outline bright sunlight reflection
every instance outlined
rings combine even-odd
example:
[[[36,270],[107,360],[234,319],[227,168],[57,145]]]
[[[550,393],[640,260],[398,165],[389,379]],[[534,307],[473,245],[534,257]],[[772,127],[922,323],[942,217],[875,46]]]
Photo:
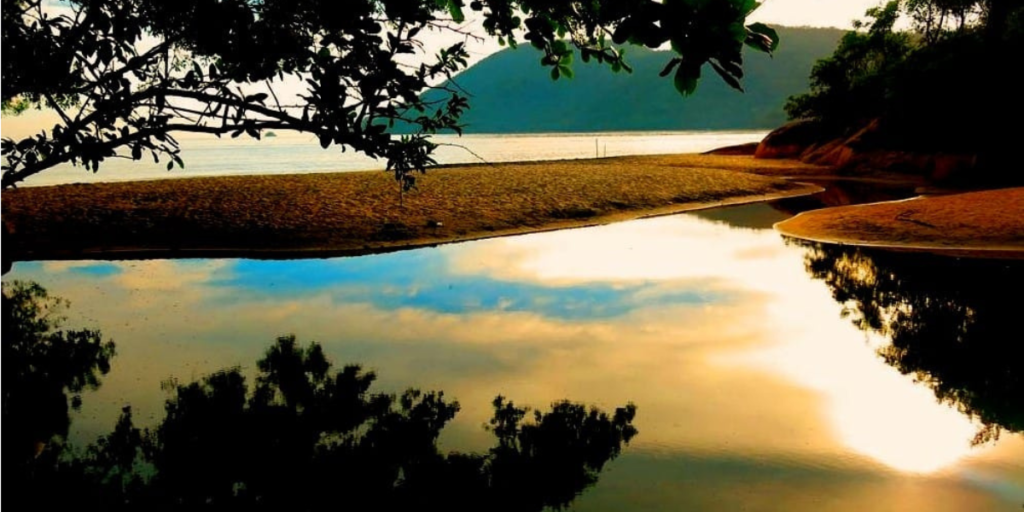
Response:
[[[660,281],[667,286],[693,279],[713,279],[726,288],[739,284],[769,295],[767,314],[775,340],[771,346],[719,354],[714,361],[771,373],[821,394],[823,403],[820,411],[807,411],[807,415],[821,414],[839,444],[850,450],[901,472],[928,473],[948,468],[968,455],[986,452],[986,447],[970,447],[977,427],[966,417],[936,400],[931,391],[893,369],[873,352],[878,343],[870,344],[863,333],[840,315],[841,307],[832,300],[825,284],[800,278],[804,272],[801,249],[783,246],[774,231],[728,230],[713,229],[709,222],[685,215],[647,221],[636,226],[625,223],[584,230],[502,240],[478,246],[488,254],[466,254],[458,266],[464,271],[486,273],[512,278],[566,283]],[[692,240],[712,237],[716,240],[695,247]]]

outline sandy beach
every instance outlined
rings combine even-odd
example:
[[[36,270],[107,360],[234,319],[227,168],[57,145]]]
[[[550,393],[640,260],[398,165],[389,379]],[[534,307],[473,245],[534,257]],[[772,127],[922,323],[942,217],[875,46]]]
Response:
[[[1024,257],[1024,187],[920,197],[907,200],[823,209],[803,213],[776,225],[776,229],[786,235],[816,241],[908,250],[920,250],[969,256]]]
[[[392,176],[381,171],[195,178],[25,188],[3,192],[4,261],[89,257],[128,258],[178,256],[308,257],[363,254],[541,231],[582,227],[704,208],[812,194],[822,189],[800,179],[828,180],[839,177],[831,169],[790,160],[763,160],[747,156],[682,154],[438,167],[419,177],[419,188],[402,196]],[[776,226],[782,234],[815,241],[974,255],[1021,257],[1024,252],[1024,187],[817,210],[799,215]]]
[[[445,167],[418,176],[419,188],[400,198],[397,184],[389,174],[378,171],[340,173],[201,178],[23,188],[3,192],[4,260],[90,257],[137,257],[225,255],[245,256],[330,255],[368,253],[530,232],[578,227],[715,206],[814,193],[820,188],[779,178],[783,176],[815,176],[827,170],[790,161],[768,161],[739,156],[670,155]]]

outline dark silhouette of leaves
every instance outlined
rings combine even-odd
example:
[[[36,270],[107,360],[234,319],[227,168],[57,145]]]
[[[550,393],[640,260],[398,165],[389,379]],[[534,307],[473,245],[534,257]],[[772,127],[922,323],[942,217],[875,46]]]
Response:
[[[50,130],[19,140],[3,139],[2,187],[6,188],[48,168],[69,162],[94,172],[110,157],[167,159],[183,168],[174,134],[185,132],[258,138],[267,130],[292,130],[316,135],[323,147],[340,146],[386,160],[404,192],[415,184],[409,175],[433,164],[428,136],[441,130],[460,131],[459,117],[467,106],[465,95],[450,79],[467,66],[469,55],[462,40],[427,56],[424,34],[437,31],[461,34],[466,13],[464,0],[350,0],[341,4],[319,0],[188,0],[173,2],[150,0],[71,0],[56,10],[39,0],[2,0],[3,110],[12,114],[37,105],[57,111],[61,121]],[[617,42],[657,47],[669,43],[685,64],[684,94],[693,93],[700,67],[712,58],[725,69],[740,68],[743,43],[755,39],[754,49],[771,53],[779,40],[774,31],[758,23],[744,28],[745,19],[758,4],[752,0],[719,0],[704,2],[529,0],[469,1],[468,8],[483,19],[484,34],[516,48],[520,37],[545,54],[541,61],[555,78],[572,78],[574,47],[589,59],[615,70],[632,71],[621,48],[607,41],[613,31]],[[425,101],[423,92],[443,91],[442,101]],[[723,74],[728,84],[738,88],[740,73]],[[413,132],[399,139],[391,131],[396,125]]]
[[[6,468],[18,461],[20,472],[10,475],[9,495],[47,509],[81,507],[111,510],[317,510],[327,507],[393,510],[415,508],[459,510],[539,511],[547,507],[564,508],[597,480],[601,471],[637,433],[632,424],[637,409],[631,403],[611,414],[567,401],[556,402],[548,412],[529,412],[498,396],[491,426],[498,444],[484,454],[444,453],[437,448],[438,437],[460,406],[442,393],[410,389],[398,395],[370,391],[375,375],[351,364],[336,371],[319,344],[299,345],[294,336],[281,336],[257,363],[253,387],[239,368],[228,368],[187,384],[168,380],[164,419],[153,428],[142,430],[134,425],[131,408],[126,406],[113,431],[80,452],[61,440],[42,452],[30,451],[31,441],[67,432],[68,421],[65,392],[98,386],[98,372],[105,373],[114,349],[90,331],[92,344],[66,343],[65,333],[52,331],[59,324],[47,312],[54,302],[38,284],[13,283],[4,287],[5,356],[12,354],[9,340],[18,340],[19,356],[6,359],[4,419],[8,428],[18,424],[19,442],[3,452]],[[41,397],[50,401],[33,410],[15,407]],[[18,375],[17,386],[8,386],[10,375]]]
[[[860,249],[835,245],[793,241],[807,249],[805,260],[808,273],[829,285],[836,301],[845,306],[844,312],[859,329],[877,332],[890,341],[877,352],[887,363],[932,389],[939,401],[950,404],[984,424],[974,443],[983,443],[997,438],[1002,430],[1015,433],[1024,432],[1024,362],[1019,355],[1019,303],[1014,293],[1024,285],[1024,267],[1018,263],[995,260],[976,260]]]

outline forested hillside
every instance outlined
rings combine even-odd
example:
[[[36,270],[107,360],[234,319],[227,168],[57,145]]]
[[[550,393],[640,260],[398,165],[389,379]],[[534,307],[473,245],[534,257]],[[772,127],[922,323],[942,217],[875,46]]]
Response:
[[[497,52],[457,76],[456,82],[470,97],[470,108],[462,117],[467,133],[495,133],[640,130],[724,129],[773,128],[785,122],[784,103],[788,97],[806,90],[811,69],[815,61],[831,54],[844,31],[836,29],[778,27],[782,43],[773,58],[753,51],[746,52],[744,93],[731,89],[706,65],[697,92],[691,97],[681,97],[670,80],[659,78],[658,74],[672,56],[671,52],[628,47],[627,60],[633,67],[634,73],[613,73],[606,67],[577,60],[573,65],[576,77],[554,81],[540,64],[541,53],[528,46]]]

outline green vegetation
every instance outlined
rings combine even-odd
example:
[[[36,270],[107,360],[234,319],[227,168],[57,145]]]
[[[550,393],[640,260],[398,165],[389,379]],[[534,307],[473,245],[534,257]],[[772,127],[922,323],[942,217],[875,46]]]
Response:
[[[834,55],[817,63],[811,75],[811,92],[792,98],[786,107],[791,118],[815,118],[823,124],[825,137],[845,136],[874,124],[868,136],[859,141],[871,148],[930,153],[958,153],[978,156],[976,167],[1002,173],[1020,132],[1018,124],[1024,109],[1016,84],[1008,76],[1008,64],[1019,61],[1024,45],[1024,4],[1007,0],[908,0],[891,2],[867,12],[869,20],[858,25],[862,29],[845,35]],[[896,30],[894,25],[901,14],[912,20],[911,30]]]
[[[434,163],[428,135],[442,129],[458,130],[467,99],[456,89],[437,85],[444,93],[440,104],[425,104],[421,92],[466,68],[468,55],[461,41],[428,56],[424,36],[434,31],[462,33],[466,10],[480,14],[486,34],[514,47],[520,37],[543,53],[542,63],[553,78],[572,77],[574,56],[608,66],[614,71],[631,71],[620,45],[671,46],[674,53],[662,70],[683,96],[694,92],[705,62],[731,87],[741,87],[743,45],[769,53],[779,44],[776,31],[760,23],[745,25],[746,17],[760,5],[756,0],[610,0],[587,2],[560,0],[352,0],[341,3],[322,0],[191,0],[172,2],[153,0],[72,0],[55,4],[41,0],[2,0],[3,108],[13,113],[35,104],[56,110],[62,120],[50,130],[19,140],[3,139],[2,186],[6,188],[56,165],[71,161],[95,172],[107,157],[167,159],[169,167],[184,166],[174,134],[187,132],[259,138],[264,130],[291,130],[315,134],[323,147],[339,146],[384,159],[404,190],[416,184],[412,173]],[[394,137],[391,128],[398,122],[416,127],[412,135]]]
[[[527,50],[506,50],[490,56],[458,75],[453,81],[468,94],[471,107],[460,117],[466,132],[487,133],[623,131],[632,130],[683,130],[772,128],[786,122],[783,107],[786,98],[807,88],[807,77],[815,61],[828,55],[836,46],[843,32],[836,29],[791,28],[776,27],[782,42],[772,57],[754,51],[744,56],[745,92],[741,93],[722,82],[708,81],[685,101],[680,101],[673,85],[657,77],[672,53],[644,48],[630,49],[626,55],[634,71],[631,75],[607,73],[596,64],[576,63],[573,80],[553,80],[535,71],[540,54]],[[443,93],[430,91],[424,96],[428,103],[443,99]]]

